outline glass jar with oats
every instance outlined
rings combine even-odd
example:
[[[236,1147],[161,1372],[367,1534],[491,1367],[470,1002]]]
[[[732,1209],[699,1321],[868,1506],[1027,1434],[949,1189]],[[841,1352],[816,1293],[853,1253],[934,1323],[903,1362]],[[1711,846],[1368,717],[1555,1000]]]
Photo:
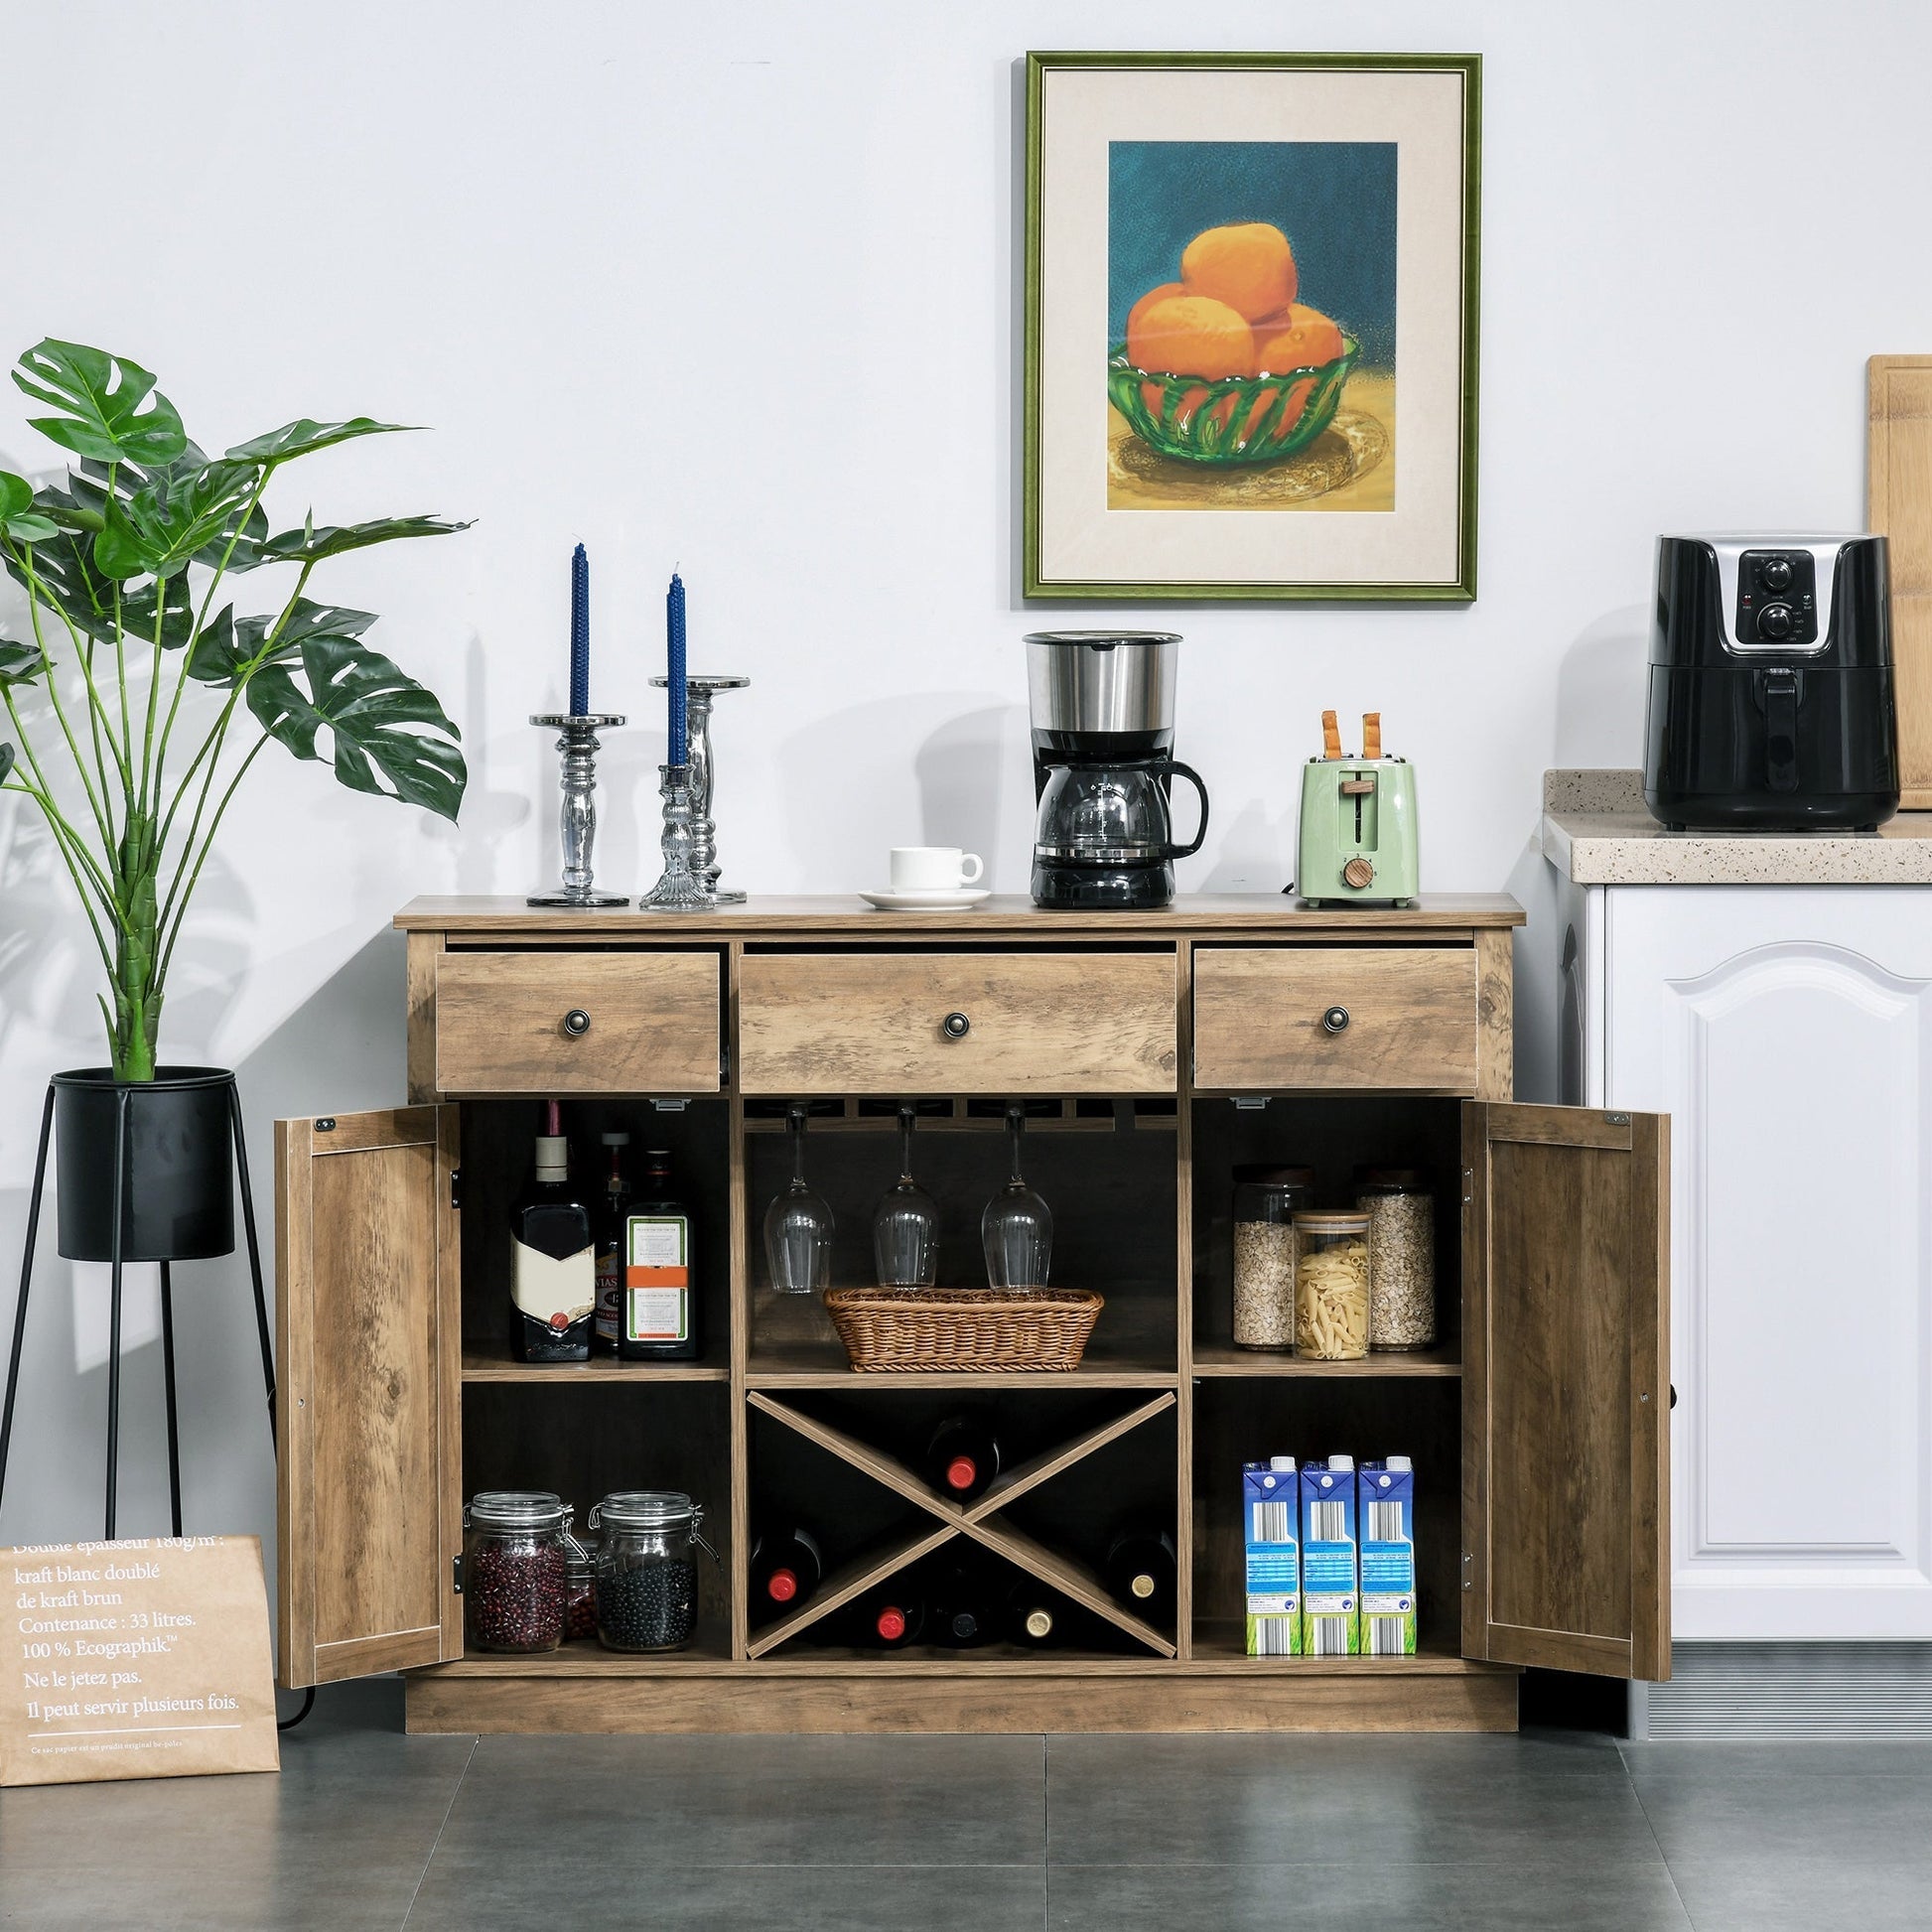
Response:
[[[1293,1219],[1296,1306],[1295,1352],[1304,1357],[1331,1360],[1359,1359],[1367,1354],[1369,1303],[1369,1215],[1360,1211],[1309,1211],[1298,1212]]]
[[[1375,1351],[1408,1351],[1432,1347],[1437,1339],[1435,1269],[1435,1201],[1429,1174],[1422,1170],[1369,1168],[1357,1171],[1355,1193],[1358,1207],[1368,1215],[1370,1271],[1369,1345]]]
[[[1237,1167],[1234,1172],[1233,1228],[1233,1344],[1242,1349],[1291,1351],[1294,1341],[1294,1214],[1311,1206],[1313,1195],[1313,1171],[1307,1168]]]

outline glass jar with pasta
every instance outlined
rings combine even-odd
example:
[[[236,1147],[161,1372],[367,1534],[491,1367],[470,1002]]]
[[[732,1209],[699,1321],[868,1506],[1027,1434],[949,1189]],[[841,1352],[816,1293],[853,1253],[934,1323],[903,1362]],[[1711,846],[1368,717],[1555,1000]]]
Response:
[[[1303,1211],[1294,1216],[1296,1312],[1295,1349],[1299,1356],[1328,1360],[1360,1359],[1367,1354],[1369,1302],[1369,1216],[1359,1211]]]

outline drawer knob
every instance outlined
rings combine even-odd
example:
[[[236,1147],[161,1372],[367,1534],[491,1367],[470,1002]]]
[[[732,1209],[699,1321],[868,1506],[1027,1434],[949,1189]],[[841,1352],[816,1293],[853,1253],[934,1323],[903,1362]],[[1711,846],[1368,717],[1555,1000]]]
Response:
[[[1336,1004],[1325,1010],[1321,1017],[1321,1024],[1324,1030],[1331,1035],[1338,1035],[1345,1031],[1350,1023],[1350,1016],[1346,1008]]]
[[[562,1023],[564,1032],[572,1037],[581,1037],[591,1030],[591,1016],[583,1009],[572,1009],[565,1015]]]
[[[947,1015],[942,1022],[942,1030],[947,1037],[955,1040],[964,1037],[970,1031],[970,1020],[965,1013],[955,1011]]]

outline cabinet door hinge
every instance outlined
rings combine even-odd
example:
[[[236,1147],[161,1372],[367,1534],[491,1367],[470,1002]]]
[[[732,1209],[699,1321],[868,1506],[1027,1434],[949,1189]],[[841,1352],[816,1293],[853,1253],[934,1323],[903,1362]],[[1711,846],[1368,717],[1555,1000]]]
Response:
[[[1461,1555],[1461,1571],[1462,1575],[1461,1587],[1465,1591],[1473,1589],[1473,1554],[1464,1551]]]
[[[450,1177],[450,1205],[453,1210],[460,1210],[462,1203],[462,1169],[452,1168]]]
[[[463,1554],[459,1553],[452,1558],[453,1572],[453,1593],[462,1594],[464,1589],[463,1572],[464,1568]]]

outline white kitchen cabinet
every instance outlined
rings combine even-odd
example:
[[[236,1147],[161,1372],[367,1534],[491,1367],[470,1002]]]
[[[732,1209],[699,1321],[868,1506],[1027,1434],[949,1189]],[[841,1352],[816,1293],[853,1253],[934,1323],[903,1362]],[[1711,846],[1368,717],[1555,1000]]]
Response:
[[[1673,1116],[1673,1613],[1676,1640],[1932,1639],[1932,889],[1847,886],[1578,886],[1564,879],[1558,891],[1563,954],[1561,1099],[1596,1107],[1663,1112]]]

